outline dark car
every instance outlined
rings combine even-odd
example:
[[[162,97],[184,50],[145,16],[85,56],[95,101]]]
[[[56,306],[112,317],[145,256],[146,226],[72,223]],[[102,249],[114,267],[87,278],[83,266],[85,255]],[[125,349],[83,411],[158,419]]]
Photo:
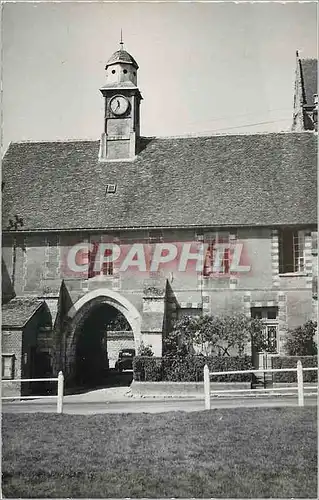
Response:
[[[132,370],[133,368],[133,359],[135,355],[135,349],[124,349],[120,351],[119,352],[118,359],[115,365],[115,369],[120,372],[124,370]]]

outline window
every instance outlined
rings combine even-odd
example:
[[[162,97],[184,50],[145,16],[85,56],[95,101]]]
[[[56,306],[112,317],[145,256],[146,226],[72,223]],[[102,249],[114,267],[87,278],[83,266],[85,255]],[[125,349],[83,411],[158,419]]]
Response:
[[[103,262],[103,256],[99,254],[101,242],[99,241],[92,241],[93,246],[93,250],[89,254],[89,260],[88,279],[98,275],[109,276],[113,276],[113,262]],[[111,249],[105,251],[104,257],[107,257],[113,254]],[[96,260],[97,260],[100,255],[101,260],[101,264],[97,263],[97,270],[94,269],[96,264]]]
[[[278,353],[278,323],[277,318],[278,314],[278,310],[276,307],[268,308],[267,307],[261,308],[251,308],[251,317],[260,319],[264,325],[264,333],[268,346],[266,350],[270,353]]]
[[[299,231],[286,229],[282,230],[279,236],[279,273],[289,273],[304,272],[305,266],[305,235],[304,231]]]
[[[151,244],[156,243],[160,243],[164,241],[163,238],[163,231],[161,230],[157,230],[153,229],[155,230],[149,230],[148,235],[148,242]]]
[[[2,378],[5,379],[13,379],[14,377],[14,369],[15,355],[13,354],[3,354],[2,357]]]
[[[317,298],[318,294],[318,279],[317,275],[314,275],[312,279],[312,294],[313,298]]]
[[[117,185],[115,184],[106,184],[105,194],[114,194],[116,193]]]
[[[229,232],[215,232],[210,238],[204,261],[204,265],[203,274],[204,276],[217,275],[215,274],[229,275],[230,271],[230,259],[229,236]]]
[[[103,264],[102,273],[100,274],[105,275],[109,275],[109,276],[113,275],[113,262],[104,262]],[[107,251],[106,254],[107,256]]]
[[[317,232],[313,232],[311,233],[312,241],[312,255],[317,255],[318,253],[318,234]]]

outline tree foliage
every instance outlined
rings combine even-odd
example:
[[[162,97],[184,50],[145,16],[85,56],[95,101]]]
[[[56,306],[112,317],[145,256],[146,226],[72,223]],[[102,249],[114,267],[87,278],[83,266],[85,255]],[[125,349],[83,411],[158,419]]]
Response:
[[[184,357],[194,352],[193,344],[194,342],[194,338],[197,326],[197,319],[189,316],[184,316],[179,320],[174,323],[172,331],[165,334],[163,338],[163,356],[170,357]]]
[[[130,325],[123,314],[119,311],[118,311],[115,317],[108,322],[107,326],[107,330],[110,331],[128,331],[132,330]]]
[[[312,321],[308,321],[303,325],[296,328],[288,331],[288,335],[285,347],[288,355],[293,356],[311,356],[317,354],[317,346],[314,340],[314,336],[316,335],[317,323]]]
[[[230,349],[235,350],[239,355],[243,354],[245,345],[251,340],[257,350],[265,350],[267,346],[263,333],[263,325],[260,319],[249,318],[242,314],[237,315],[217,317],[217,316],[206,315],[199,317],[193,317],[185,316],[175,323],[173,330],[163,339],[163,355],[168,356],[184,356],[195,353],[194,347],[198,347],[201,352],[206,355],[215,355],[230,356]]]
[[[154,351],[153,353],[152,346],[150,345],[145,345],[142,340],[138,349],[138,356],[145,356],[150,357],[154,356]]]

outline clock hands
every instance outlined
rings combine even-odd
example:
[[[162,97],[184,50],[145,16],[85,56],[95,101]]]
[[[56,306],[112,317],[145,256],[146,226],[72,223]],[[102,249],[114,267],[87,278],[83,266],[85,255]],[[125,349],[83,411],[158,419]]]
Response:
[[[128,107],[128,103],[127,99],[122,96],[115,96],[112,100],[110,104],[110,107],[113,113],[117,115],[119,115],[125,113]]]

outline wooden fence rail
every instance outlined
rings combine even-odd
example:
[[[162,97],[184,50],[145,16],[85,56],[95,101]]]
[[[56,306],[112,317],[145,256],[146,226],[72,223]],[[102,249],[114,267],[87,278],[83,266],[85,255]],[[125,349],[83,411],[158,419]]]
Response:
[[[6,383],[10,382],[14,383],[15,382],[21,382],[19,383],[28,382],[57,382],[57,395],[30,396],[9,396],[1,397],[2,400],[18,400],[51,398],[57,398],[57,413],[63,413],[63,407],[64,385],[64,377],[62,371],[60,371],[57,378],[49,378],[27,379],[6,379],[5,381]]]
[[[303,379],[303,371],[318,371],[318,367],[309,367],[303,368],[300,360],[297,360],[297,368],[264,369],[239,370],[237,371],[228,371],[210,372],[207,363],[204,368],[204,389],[205,409],[211,409],[211,395],[225,394],[248,393],[253,394],[257,392],[268,392],[272,391],[274,395],[282,395],[281,391],[297,391],[298,397],[298,406],[304,406],[304,401],[305,389]],[[297,386],[286,386],[274,388],[251,389],[229,389],[217,391],[211,391],[210,384],[211,377],[223,375],[245,374],[279,373],[282,372],[297,372]],[[312,388],[317,389],[317,386]],[[309,393],[305,394],[309,396]]]

